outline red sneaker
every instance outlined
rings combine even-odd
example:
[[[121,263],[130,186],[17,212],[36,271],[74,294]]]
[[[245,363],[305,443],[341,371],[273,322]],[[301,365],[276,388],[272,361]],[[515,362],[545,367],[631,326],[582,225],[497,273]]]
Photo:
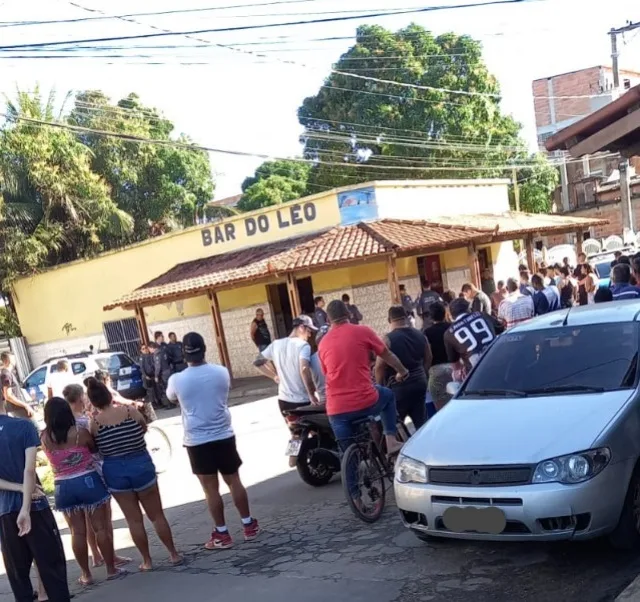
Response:
[[[248,525],[243,525],[244,533],[244,537],[245,541],[249,541],[257,538],[261,531],[260,527],[257,520],[253,519]]]
[[[213,530],[210,540],[203,546],[208,550],[223,549],[227,549],[233,547],[233,541],[228,531],[224,532],[218,532],[217,530]]]

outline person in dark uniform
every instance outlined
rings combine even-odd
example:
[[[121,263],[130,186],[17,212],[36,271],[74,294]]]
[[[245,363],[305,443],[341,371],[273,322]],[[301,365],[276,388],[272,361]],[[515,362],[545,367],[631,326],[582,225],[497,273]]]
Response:
[[[409,415],[417,431],[426,421],[426,406],[427,376],[432,360],[432,353],[428,342],[424,334],[410,325],[409,318],[405,309],[402,305],[390,307],[388,314],[388,320],[391,327],[390,331],[383,339],[390,350],[408,370],[408,376],[399,383],[395,378],[396,371],[388,366],[379,356],[376,361],[375,373],[377,384],[388,387],[392,390],[395,396],[398,415],[403,420]]]
[[[169,361],[171,365],[172,374],[183,371],[187,366],[184,360],[182,342],[178,341],[177,337],[175,332],[170,332],[168,336],[170,341],[167,345],[167,352],[169,357]]]
[[[155,369],[154,354],[155,350],[157,347],[155,343],[152,342],[147,345],[141,345],[141,353],[139,361],[142,373],[143,383],[146,393],[146,400],[153,405],[154,409],[158,407],[158,401],[156,397]]]
[[[153,354],[154,362],[154,371],[156,386],[156,398],[158,404],[168,408],[170,404],[166,396],[166,389],[169,378],[172,372],[166,343],[164,343],[164,336],[159,332],[155,332],[156,347]]]
[[[252,320],[250,330],[250,335],[254,343],[260,352],[264,351],[271,343],[272,340],[268,325],[264,317],[264,310],[260,308],[256,310],[255,318]]]
[[[327,312],[324,310],[325,304],[324,298],[321,296],[317,296],[314,300],[314,307],[315,305],[313,320],[315,326],[319,329],[328,324]]]
[[[443,301],[439,293],[431,289],[431,283],[426,279],[422,279],[422,291],[416,302],[416,309],[418,314],[422,320],[422,329],[427,328],[433,324],[430,314],[430,306],[434,303]]]
[[[449,362],[454,364],[454,372],[461,372],[462,376],[469,372],[489,345],[496,337],[493,324],[487,315],[479,312],[470,312],[470,304],[465,298],[458,298],[451,303],[450,310],[453,322],[443,337]]]

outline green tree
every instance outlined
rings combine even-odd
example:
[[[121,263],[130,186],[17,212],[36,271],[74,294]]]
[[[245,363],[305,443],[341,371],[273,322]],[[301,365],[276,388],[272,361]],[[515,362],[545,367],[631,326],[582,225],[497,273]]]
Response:
[[[91,152],[68,130],[27,122],[23,118],[52,121],[57,117],[54,113],[55,99],[53,94],[44,100],[37,88],[34,93],[18,92],[16,101],[7,100],[6,110],[7,120],[0,132],[0,287],[7,292],[12,282],[18,275],[32,272],[42,267],[66,262],[98,252],[104,248],[103,241],[124,240],[131,232],[133,221],[127,213],[118,208],[109,195],[109,188],[103,179],[91,169]]]
[[[550,213],[552,206],[552,199],[553,193],[559,184],[559,174],[558,169],[549,163],[545,155],[541,154],[531,155],[528,162],[532,166],[518,168],[517,177],[519,186],[520,210],[525,212],[536,213]],[[515,201],[512,189],[510,195],[511,206],[515,208]]]
[[[133,240],[139,240],[171,230],[195,224],[213,195],[214,187],[208,154],[200,150],[188,148],[192,141],[184,135],[172,137],[174,125],[154,108],[144,106],[136,94],[131,94],[114,105],[103,92],[93,90],[76,94],[74,107],[68,118],[70,124],[87,128],[166,141],[182,142],[185,146],[147,144],[91,133],[82,134],[81,140],[93,153],[92,168],[111,186],[111,195],[118,207],[132,216],[134,220]]]
[[[245,179],[242,185],[243,195],[237,206],[240,211],[249,211],[294,200],[306,194],[309,175],[311,168],[308,163],[290,160],[278,160],[274,161],[267,161],[258,167],[254,175]]]
[[[481,44],[468,36],[447,33],[437,37],[416,24],[396,32],[368,25],[358,28],[356,44],[340,57],[335,70],[376,79],[405,83],[427,88],[406,87],[332,72],[316,95],[305,99],[298,112],[299,121],[305,128],[303,135],[305,158],[318,162],[310,172],[309,186],[336,187],[376,179],[404,179],[503,176],[505,162],[523,157],[525,145],[518,136],[521,126],[511,117],[501,113],[498,82],[489,72],[483,60]],[[472,94],[455,94],[442,89],[467,91]]]

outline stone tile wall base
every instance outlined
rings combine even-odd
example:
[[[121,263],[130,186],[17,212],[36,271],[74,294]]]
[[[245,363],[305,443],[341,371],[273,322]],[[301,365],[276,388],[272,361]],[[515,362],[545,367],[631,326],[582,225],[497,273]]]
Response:
[[[71,338],[67,338],[45,343],[33,345],[28,345],[28,351],[32,365],[32,369],[38,367],[48,359],[52,357],[62,356],[69,354],[84,352],[89,350],[90,345],[93,345],[95,351],[103,350],[107,348],[107,343],[102,333],[85,337]]]

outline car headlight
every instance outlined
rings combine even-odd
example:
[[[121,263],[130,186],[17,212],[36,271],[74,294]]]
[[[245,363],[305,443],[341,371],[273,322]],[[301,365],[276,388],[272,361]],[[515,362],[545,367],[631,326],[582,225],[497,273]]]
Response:
[[[396,464],[395,472],[396,480],[401,483],[427,483],[427,466],[423,463],[419,461],[403,455],[400,456]]]
[[[532,478],[532,483],[544,483],[557,482],[567,484],[581,483],[594,477],[606,467],[610,460],[612,454],[608,448],[600,448],[545,460],[537,465]]]

